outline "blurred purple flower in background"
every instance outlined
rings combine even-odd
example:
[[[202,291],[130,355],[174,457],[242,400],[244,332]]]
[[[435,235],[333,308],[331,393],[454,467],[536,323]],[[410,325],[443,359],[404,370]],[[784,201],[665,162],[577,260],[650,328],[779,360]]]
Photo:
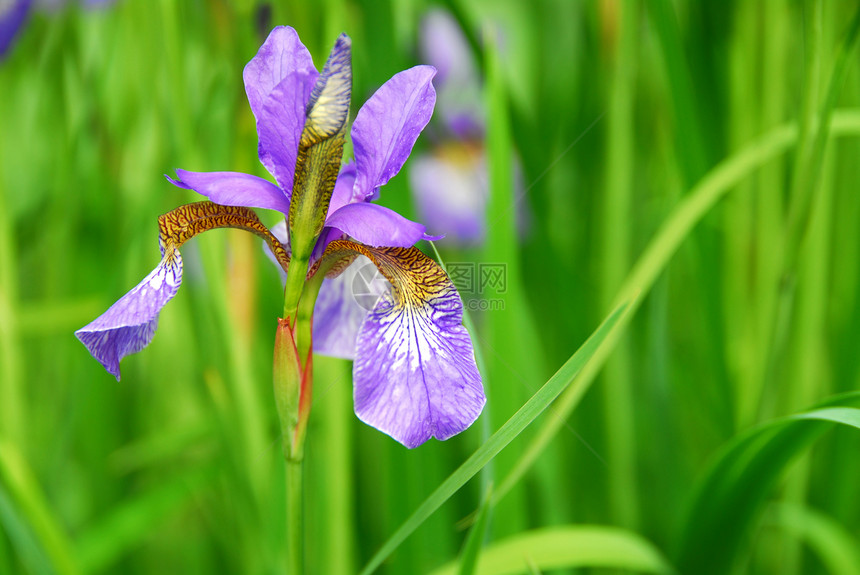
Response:
[[[48,12],[55,12],[69,5],[71,0],[0,0],[0,60],[2,60],[13,45],[17,35],[25,25],[32,7]],[[117,0],[78,0],[77,4],[84,8],[102,8],[113,4]]]
[[[422,20],[419,35],[419,47],[421,58],[437,69],[434,85],[437,89],[437,110],[436,119],[441,121],[448,132],[458,140],[483,139],[485,131],[484,107],[481,98],[481,84],[469,45],[458,24],[448,12],[438,9],[429,12]]]
[[[0,0],[0,58],[3,58],[11,46],[17,34],[26,21],[32,0]]]
[[[409,173],[412,192],[421,218],[431,229],[457,244],[468,246],[484,242],[486,231],[486,211],[489,188],[484,140],[486,125],[480,77],[467,41],[456,20],[446,11],[437,9],[429,11],[421,23],[419,45],[421,59],[438,69],[434,81],[437,91],[437,112],[432,135],[434,146],[430,153],[416,154],[412,161]],[[518,189],[522,188],[519,164],[514,164],[514,181]]]

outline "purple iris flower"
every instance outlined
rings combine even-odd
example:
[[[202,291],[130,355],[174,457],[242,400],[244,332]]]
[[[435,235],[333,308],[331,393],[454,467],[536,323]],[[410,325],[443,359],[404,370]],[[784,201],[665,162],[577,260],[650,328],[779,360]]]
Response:
[[[480,77],[467,41],[458,24],[447,11],[436,9],[428,12],[421,22],[419,46],[422,59],[437,68],[438,72],[434,80],[438,93],[438,108],[434,144],[430,153],[417,155],[410,164],[409,177],[417,209],[424,222],[456,243],[470,245],[483,242],[486,232],[486,210],[489,193],[489,187],[484,139],[486,130]],[[515,184],[521,189],[521,171],[516,163],[513,167]]]
[[[16,35],[26,20],[32,0],[12,0],[11,3],[4,2],[0,2],[0,59],[4,56],[11,46]]]
[[[176,171],[175,185],[198,192],[211,200],[179,208],[159,218],[162,260],[157,268],[104,314],[75,334],[117,380],[121,358],[144,348],[154,336],[159,312],[176,293],[181,281],[182,265],[178,247],[197,233],[221,226],[245,229],[261,236],[284,272],[295,273],[289,259],[297,247],[288,236],[304,229],[302,218],[319,219],[305,285],[325,275],[313,308],[313,351],[354,359],[354,398],[357,417],[412,448],[432,437],[445,440],[468,427],[479,415],[486,401],[470,338],[462,323],[462,302],[454,286],[442,269],[413,246],[426,238],[425,227],[375,203],[381,187],[400,171],[435,106],[434,67],[417,66],[394,75],[360,108],[350,130],[355,160],[343,165],[320,200],[308,208],[308,181],[321,182],[314,190],[326,188],[325,177],[316,180],[310,150],[346,133],[351,84],[351,43],[344,34],[337,41],[321,73],[316,70],[309,53],[292,27],[275,28],[243,72],[246,92],[257,125],[259,158],[276,182],[244,173]],[[358,269],[372,262],[382,275],[382,296],[362,307],[348,288]],[[286,215],[286,222],[268,231],[249,208],[273,209]]]

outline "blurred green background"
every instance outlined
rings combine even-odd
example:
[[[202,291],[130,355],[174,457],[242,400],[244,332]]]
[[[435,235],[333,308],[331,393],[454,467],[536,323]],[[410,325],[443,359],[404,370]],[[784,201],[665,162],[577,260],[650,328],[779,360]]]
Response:
[[[452,12],[470,39],[486,83],[492,180],[487,243],[467,248],[437,245],[448,262],[505,263],[508,273],[502,308],[474,314],[489,401],[480,421],[460,436],[410,451],[358,421],[351,409],[350,363],[319,357],[306,456],[306,560],[308,573],[358,572],[422,501],[547,381],[604,318],[620,295],[642,289],[643,300],[592,387],[581,381],[565,406],[553,406],[386,558],[380,573],[426,573],[456,559],[489,486],[503,487],[476,538],[488,545],[533,532],[539,539],[515,542],[499,574],[527,557],[534,569],[585,572],[605,566],[657,570],[668,563],[683,573],[860,573],[860,433],[850,425],[860,386],[860,193],[860,65],[849,34],[855,23],[855,2],[772,0],[758,2],[514,0],[328,0],[319,2],[120,0],[106,9],[35,9],[0,70],[0,573],[280,573],[285,563],[283,464],[271,387],[272,346],[283,290],[257,239],[229,229],[203,235],[184,248],[184,288],[162,314],[158,334],[147,350],[124,360],[122,383],[109,376],[72,335],[143,278],[157,263],[157,216],[197,197],[163,180],[174,168],[266,174],[257,160],[255,128],[240,74],[274,24],[294,26],[320,66],[339,32],[353,37],[354,106],[397,71],[418,63],[417,32],[423,15],[433,6]],[[626,562],[623,541],[581,539],[602,533],[596,526],[555,543],[544,529],[571,525],[610,526],[655,559]],[[680,249],[646,266],[656,281],[622,285],[654,237],[674,237]],[[779,419],[824,401],[838,406],[849,425],[786,423]],[[381,202],[417,219],[405,173],[384,188]],[[526,193],[518,195],[505,176],[515,153],[520,158]],[[700,220],[682,211],[708,192],[717,203]],[[516,483],[503,483],[524,456],[535,461]],[[531,214],[527,234],[514,232],[517,208]],[[593,553],[590,560],[546,560],[572,550]],[[538,430],[552,440],[538,448]],[[497,44],[479,40],[492,29]]]

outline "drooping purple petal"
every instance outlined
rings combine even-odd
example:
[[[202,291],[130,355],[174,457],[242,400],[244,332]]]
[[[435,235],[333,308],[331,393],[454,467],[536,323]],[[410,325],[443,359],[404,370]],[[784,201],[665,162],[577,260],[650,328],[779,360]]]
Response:
[[[417,138],[431,117],[435,103],[435,91],[431,82],[436,70],[429,66],[417,66],[394,75],[364,105],[358,113],[351,131],[357,169],[356,194],[362,197],[375,199],[378,195],[378,189],[398,173],[408,157]]]
[[[255,117],[260,121],[263,106],[273,90],[290,74],[297,73],[311,77],[310,85],[313,86],[318,74],[310,54],[307,49],[301,42],[295,30],[287,26],[280,26],[273,29],[257,53],[245,67],[243,72],[246,94]]]
[[[390,290],[390,284],[367,257],[360,256],[336,278],[328,278],[323,281],[315,306],[313,327],[314,341],[314,351],[323,355],[351,360],[355,358],[356,339],[362,322],[381,296]]]
[[[333,213],[326,221],[326,226],[338,229],[360,242],[364,244],[376,247],[410,247],[422,239],[436,239],[425,235],[425,229],[424,225],[408,220],[391,209],[378,205],[365,202],[360,202],[343,206]]]
[[[193,190],[209,198],[214,203],[229,206],[239,206],[260,208],[276,210],[288,215],[290,202],[282,190],[267,180],[252,175],[236,172],[194,172],[176,169],[177,179],[167,178],[170,182],[179,187]]]
[[[288,196],[292,189],[300,140],[305,123],[305,109],[317,77],[303,72],[293,72],[272,90],[257,113],[257,128],[259,140],[258,151],[260,160]]]
[[[1,60],[9,48],[18,32],[25,22],[31,5],[31,0],[13,0],[10,4],[4,5],[0,10],[0,58]]]
[[[429,273],[424,283],[405,287],[398,296],[382,297],[362,325],[358,336],[354,369],[354,398],[356,414],[361,420],[386,433],[409,448],[415,447],[432,437],[444,440],[464,430],[478,417],[485,402],[481,379],[476,366],[470,336],[462,324],[462,301],[447,276]]]
[[[456,159],[443,155],[421,155],[413,158],[409,168],[409,176],[411,187],[421,219],[431,228],[461,243],[480,242],[484,238],[488,187],[484,154],[473,154],[463,151]]]
[[[174,248],[146,278],[114,304],[102,315],[74,334],[109,373],[120,379],[119,363],[122,358],[143,349],[153,338],[157,324],[159,312],[177,294],[182,278],[182,260],[178,250]]]

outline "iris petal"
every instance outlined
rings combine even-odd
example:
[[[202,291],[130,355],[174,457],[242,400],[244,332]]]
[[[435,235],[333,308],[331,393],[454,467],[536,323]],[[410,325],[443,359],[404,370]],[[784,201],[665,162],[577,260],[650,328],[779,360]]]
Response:
[[[486,401],[469,334],[462,325],[462,302],[452,282],[438,265],[415,248],[371,248],[347,241],[335,241],[329,247],[325,256],[336,260],[357,253],[367,256],[391,283],[394,290],[378,300],[363,322],[358,333],[353,373],[355,412],[361,420],[386,433],[411,449],[433,437],[444,440],[466,429],[479,415]]]
[[[444,440],[463,431],[476,420],[486,401],[475,361],[471,338],[462,324],[462,303],[456,290],[444,273],[433,273],[426,269],[417,273],[420,283],[403,291],[399,302],[395,297],[382,298],[363,323],[358,337],[354,367],[354,398],[356,414],[361,420],[386,433],[409,448],[416,447],[432,437]]]
[[[182,261],[178,248],[187,241],[199,234],[216,228],[233,228],[248,231],[265,240],[279,265],[285,270],[289,265],[289,255],[287,249],[262,223],[253,211],[245,207],[231,207],[204,201],[181,206],[159,217],[159,243],[163,259],[158,267],[141,282],[113,305],[100,317],[75,333],[90,352],[109,372],[120,379],[119,363],[123,357],[141,350],[152,340],[160,311],[175,295],[182,281]]]
[[[358,113],[351,131],[358,174],[356,182],[356,191],[364,198],[377,198],[378,189],[398,173],[408,157],[419,135],[432,115],[436,96],[431,82],[436,70],[429,66],[417,66],[394,75],[362,106]]]
[[[215,203],[226,206],[238,206],[262,208],[276,210],[285,214],[289,213],[290,200],[282,190],[267,180],[252,175],[236,172],[194,172],[176,169],[178,179],[167,178],[170,182],[179,187],[193,190],[207,197]]]
[[[365,202],[347,204],[334,212],[326,221],[326,226],[336,228],[360,242],[375,247],[410,247],[422,239],[430,239],[425,234],[425,227],[421,224],[408,220],[396,212],[386,207]]]
[[[292,191],[300,138],[305,125],[305,108],[317,78],[316,73],[312,75],[304,72],[295,72],[290,74],[273,89],[257,113],[257,128],[259,140],[258,153],[261,162],[272,175],[287,195]]]
[[[120,379],[119,361],[124,357],[141,350],[149,344],[154,335],[160,311],[177,293],[182,279],[182,260],[178,248],[167,252],[159,266],[134,288],[115,303],[101,316],[74,334],[109,373]]]
[[[261,162],[288,194],[292,187],[299,138],[304,126],[305,106],[319,74],[308,51],[293,28],[282,26],[272,30],[266,41],[255,56],[245,67],[243,74],[248,101],[255,116],[259,138],[259,157]]]
[[[338,209],[346,205],[359,201],[363,201],[363,197],[359,198],[354,195],[354,185],[356,177],[356,167],[354,162],[349,162],[342,166],[336,182],[330,202],[328,212],[328,216],[332,215]]]
[[[390,284],[377,270],[373,263],[364,256],[360,256],[337,277],[324,279],[314,309],[314,351],[323,355],[345,359],[354,359],[357,335],[360,327],[368,313],[374,306],[379,298],[390,290]]]
[[[310,76],[312,87],[318,75],[311,56],[307,49],[301,42],[295,30],[284,25],[274,28],[255,56],[244,68],[243,76],[247,96],[253,112],[259,123],[261,117],[263,106],[274,89],[288,76],[294,72]]]

